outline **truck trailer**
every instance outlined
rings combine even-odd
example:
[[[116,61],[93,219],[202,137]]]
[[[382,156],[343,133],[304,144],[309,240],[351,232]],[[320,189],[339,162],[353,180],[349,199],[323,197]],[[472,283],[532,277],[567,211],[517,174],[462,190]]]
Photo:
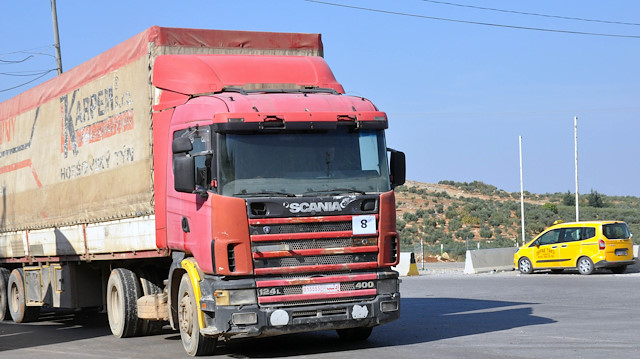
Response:
[[[278,33],[170,28],[154,26],[59,76],[0,104],[0,318],[22,323],[37,320],[41,309],[106,310],[111,333],[121,338],[158,333],[167,324],[180,333],[185,350],[192,356],[212,353],[218,340],[334,329],[343,340],[366,340],[373,327],[398,319],[400,311],[399,274],[390,268],[398,263],[400,253],[393,188],[405,181],[405,154],[386,147],[387,116],[366,98],[347,95],[324,60],[320,34]]]

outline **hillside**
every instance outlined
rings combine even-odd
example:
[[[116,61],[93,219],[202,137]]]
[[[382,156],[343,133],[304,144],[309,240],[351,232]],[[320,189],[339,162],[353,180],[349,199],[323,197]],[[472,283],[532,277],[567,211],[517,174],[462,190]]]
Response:
[[[475,181],[470,183],[465,182],[441,181],[437,184],[408,181],[405,185],[396,188],[397,216],[397,224],[401,239],[402,250],[421,253],[420,245],[421,239],[426,252],[433,255],[438,254],[443,250],[456,259],[462,257],[466,249],[504,247],[522,243],[520,212],[520,192],[509,193],[490,185]],[[575,197],[572,193],[532,194],[525,191],[525,239],[531,239],[558,219],[567,222],[575,220]],[[637,233],[634,243],[640,243],[640,198],[636,197],[607,196],[594,191],[589,194],[580,196],[580,220],[622,220],[628,223],[632,233]]]

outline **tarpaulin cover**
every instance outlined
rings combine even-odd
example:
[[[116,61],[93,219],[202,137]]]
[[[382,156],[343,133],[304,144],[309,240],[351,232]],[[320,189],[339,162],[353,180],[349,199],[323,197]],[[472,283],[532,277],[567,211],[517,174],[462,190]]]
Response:
[[[67,72],[0,104],[0,232],[53,227],[149,215],[154,213],[153,145],[152,107],[155,95],[151,77],[155,57],[165,54],[221,54],[322,55],[322,46],[319,34],[274,33],[166,28],[156,27],[148,29]]]

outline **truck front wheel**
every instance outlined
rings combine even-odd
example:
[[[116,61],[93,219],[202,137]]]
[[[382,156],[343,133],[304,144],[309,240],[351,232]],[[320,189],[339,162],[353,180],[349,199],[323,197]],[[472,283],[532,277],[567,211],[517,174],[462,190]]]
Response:
[[[217,338],[204,336],[200,333],[200,329],[198,319],[198,304],[195,299],[194,290],[190,280],[189,276],[186,272],[181,279],[177,300],[178,306],[178,321],[180,333],[183,345],[188,354],[192,356],[206,355],[214,353]]]
[[[108,319],[111,331],[116,337],[123,338],[135,336],[141,321],[138,317],[137,312],[137,300],[140,296],[140,287],[137,276],[130,270],[123,268],[117,268],[111,271],[107,286],[107,294],[106,299]]]
[[[40,307],[30,307],[26,305],[26,299],[24,283],[23,270],[21,269],[14,269],[9,276],[7,293],[8,307],[11,316],[14,322],[19,323],[25,323],[33,321],[37,319],[40,311]]]

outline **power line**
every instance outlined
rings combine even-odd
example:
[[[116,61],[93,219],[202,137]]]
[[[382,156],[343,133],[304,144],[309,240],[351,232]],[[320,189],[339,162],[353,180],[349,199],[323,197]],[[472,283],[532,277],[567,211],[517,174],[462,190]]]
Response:
[[[44,70],[40,71],[39,69],[38,71],[32,70],[34,71],[29,71],[9,72],[0,72],[0,75],[11,76],[26,77],[35,76],[43,74],[45,74],[52,71],[53,70]]]
[[[0,53],[0,56],[4,56],[18,54],[25,54],[42,55],[46,55],[53,56],[45,53],[45,52],[52,48],[55,45],[46,45],[48,46],[44,46],[28,49],[16,51],[5,53]],[[36,50],[39,50],[42,49],[44,50],[36,52]]]
[[[30,55],[25,58],[21,60],[14,60],[16,61],[8,60],[4,60],[0,59],[0,63],[5,64],[15,64],[24,62],[28,60],[29,59],[35,57],[32,55]]]
[[[442,1],[430,0],[422,0],[423,2],[427,2],[446,5],[469,8],[499,12],[542,17],[581,21],[623,25],[640,26],[640,23],[634,23],[593,19],[584,18],[553,15],[536,13],[524,12],[494,8],[476,6],[472,5],[460,4]]]
[[[57,69],[54,69],[47,71],[42,74],[39,76],[31,80],[21,84],[13,87],[0,90],[0,92],[4,92],[12,90],[28,84],[33,82],[43,77],[49,73],[55,71],[57,71]]]
[[[332,6],[348,8],[359,10],[382,13],[403,16],[435,20],[469,24],[516,29],[547,32],[595,36],[608,37],[640,39],[640,35],[609,34],[605,33],[598,33],[564,30],[540,28],[529,27],[479,22],[455,19],[436,17],[407,13],[384,10],[347,5],[328,2],[315,0],[306,0],[304,1]]]

